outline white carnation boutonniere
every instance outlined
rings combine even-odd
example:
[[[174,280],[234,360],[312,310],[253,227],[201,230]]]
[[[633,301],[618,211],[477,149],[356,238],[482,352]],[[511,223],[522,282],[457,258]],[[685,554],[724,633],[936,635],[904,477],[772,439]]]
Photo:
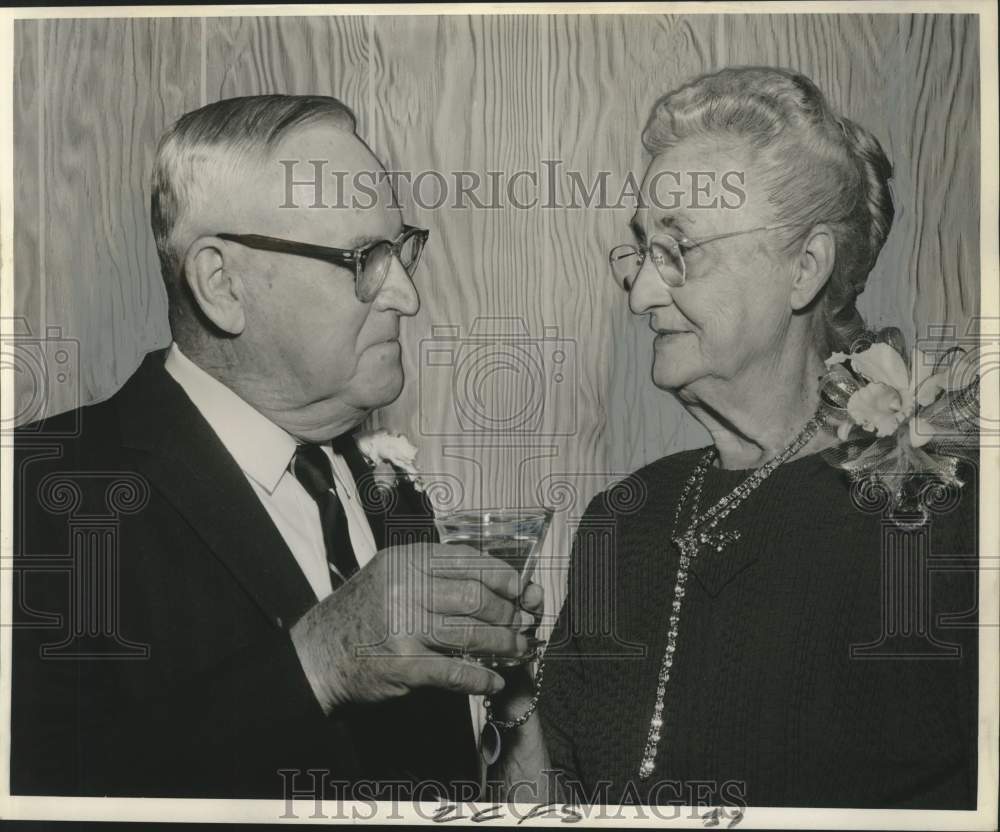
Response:
[[[355,438],[360,451],[366,458],[373,471],[373,475],[377,484],[381,487],[389,489],[396,487],[399,471],[407,478],[418,492],[424,491],[425,486],[416,465],[418,450],[403,434],[380,429],[357,434]]]
[[[946,485],[959,487],[963,484],[957,475],[958,459],[974,457],[978,449],[979,383],[978,368],[970,365],[961,349],[932,354],[916,350],[909,354],[898,330],[890,328],[880,333],[880,338],[848,353],[836,352],[825,361],[828,371],[820,380],[821,400],[820,415],[829,429],[835,430],[840,444],[824,453],[826,459],[856,479],[868,477],[881,481],[889,490],[891,510],[928,515],[921,498],[913,496],[917,475],[930,475]]]

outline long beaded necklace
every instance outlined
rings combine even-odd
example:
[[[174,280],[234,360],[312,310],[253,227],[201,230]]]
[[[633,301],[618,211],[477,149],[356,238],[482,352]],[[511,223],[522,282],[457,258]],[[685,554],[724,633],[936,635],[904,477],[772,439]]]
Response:
[[[776,468],[800,451],[819,430],[819,422],[814,417],[783,450],[749,476],[728,494],[722,497],[703,514],[699,515],[700,502],[707,471],[717,456],[717,450],[713,447],[706,452],[684,485],[677,507],[670,539],[679,549],[680,557],[675,581],[666,647],[659,673],[655,704],[639,773],[640,780],[647,780],[655,769],[655,760],[661,738],[665,697],[677,642],[679,617],[690,565],[702,545],[712,545],[719,553],[730,543],[740,539],[740,531],[734,530],[711,534],[712,530],[765,481]],[[690,495],[691,499],[690,521],[685,531],[680,533],[682,513]]]

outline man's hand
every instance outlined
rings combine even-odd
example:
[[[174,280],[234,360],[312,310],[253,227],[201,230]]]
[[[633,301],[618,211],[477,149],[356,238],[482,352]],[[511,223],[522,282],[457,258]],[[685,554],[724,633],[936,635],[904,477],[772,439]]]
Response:
[[[291,628],[290,635],[312,689],[326,713],[347,702],[375,702],[400,696],[415,688],[429,686],[469,694],[495,694],[505,685],[500,675],[476,663],[457,658],[458,654],[516,656],[528,653],[529,641],[522,631],[532,627],[543,603],[542,589],[533,583],[524,588],[515,570],[503,562],[464,545],[416,544],[382,550],[344,586],[312,608]]]

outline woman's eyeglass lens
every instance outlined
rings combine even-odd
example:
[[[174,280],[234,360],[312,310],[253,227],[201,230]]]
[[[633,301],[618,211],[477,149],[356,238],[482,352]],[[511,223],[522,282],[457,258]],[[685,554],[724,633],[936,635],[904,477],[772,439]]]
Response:
[[[678,242],[671,238],[659,237],[647,246],[639,247],[629,244],[616,246],[609,252],[609,260],[613,276],[617,284],[626,291],[630,291],[648,255],[651,259],[661,279],[668,287],[677,288],[684,285],[686,277],[686,266]]]
[[[420,257],[426,237],[421,230],[415,229],[406,234],[394,244],[388,241],[381,241],[368,251],[364,263],[357,276],[357,291],[359,299],[366,304],[375,298],[384,283],[394,254],[398,257],[405,270],[412,277]]]

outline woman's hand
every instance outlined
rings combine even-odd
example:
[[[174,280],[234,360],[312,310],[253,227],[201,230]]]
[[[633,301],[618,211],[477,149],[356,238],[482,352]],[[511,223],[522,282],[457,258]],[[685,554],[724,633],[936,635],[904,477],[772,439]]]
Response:
[[[535,691],[534,681],[533,663],[527,662],[521,665],[493,668],[501,676],[505,683],[503,690],[490,696],[492,708],[495,719],[505,722],[514,720],[525,713],[531,705],[531,701]],[[536,638],[536,631],[544,609],[544,592],[538,584],[529,583],[519,599],[519,607],[535,617],[535,624],[523,632],[528,639],[529,651],[533,651],[544,642]]]
[[[535,791],[529,802],[546,803],[555,798],[549,795],[549,784],[543,774],[549,767],[549,758],[545,746],[538,714],[535,710],[524,723],[517,727],[498,730],[501,741],[499,759],[490,767],[487,778],[493,786],[488,791],[489,799],[504,800],[508,798],[508,791],[514,784],[527,785]],[[516,666],[496,669],[506,683],[503,690],[489,697],[493,719],[502,723],[517,722],[532,710],[533,702],[537,704],[535,674],[531,662]],[[531,584],[522,595],[521,607],[541,618],[543,599],[540,588]],[[538,641],[531,641],[532,647],[537,647]],[[525,795],[519,794],[518,799],[526,799]]]
[[[531,662],[513,667],[494,669],[503,678],[505,685],[502,691],[490,696],[491,710],[495,720],[501,722],[515,721],[530,709],[535,690],[534,673]]]

